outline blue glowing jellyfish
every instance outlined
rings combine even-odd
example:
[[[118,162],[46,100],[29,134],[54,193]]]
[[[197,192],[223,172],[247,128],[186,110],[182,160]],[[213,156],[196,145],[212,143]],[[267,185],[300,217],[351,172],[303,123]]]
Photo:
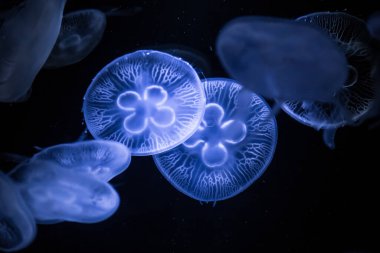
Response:
[[[96,140],[89,141],[82,141],[74,143],[56,145],[43,150],[32,157],[31,162],[38,160],[43,160],[48,161],[66,169],[74,171],[77,173],[84,173],[90,175],[99,180],[107,182],[127,169],[131,160],[131,154],[127,147],[124,145],[114,141]]]
[[[277,141],[277,128],[276,121],[269,107],[264,100],[252,92],[245,90],[238,84],[231,80],[222,78],[213,78],[203,81],[207,102],[205,113],[197,132],[188,139],[181,145],[166,152],[155,155],[154,160],[159,170],[173,186],[185,194],[195,199],[203,201],[218,201],[232,197],[244,190],[262,175],[272,159]]]
[[[372,37],[376,39],[376,40],[380,40],[380,11],[378,11],[370,15],[370,16],[367,21],[367,27]]]
[[[319,129],[326,129],[324,132],[324,141],[330,148],[334,148],[334,138],[336,129],[348,124],[353,124],[363,118],[371,108],[375,101],[376,95],[375,72],[375,55],[370,44],[371,38],[366,28],[366,24],[361,20],[346,13],[335,12],[323,12],[319,13],[314,13],[298,18],[297,21],[301,23],[305,23],[318,28],[327,33],[334,42],[345,52],[348,63],[346,67],[349,71],[349,75],[343,87],[338,91],[334,97],[334,101],[326,103],[315,101],[308,101],[300,99],[286,101],[282,106],[283,110],[292,117],[303,124]]]
[[[76,63],[80,61],[90,54],[100,41],[105,30],[106,24],[106,15],[101,11],[94,9],[85,9],[83,10],[75,11],[64,15],[59,35],[54,47],[44,66],[47,68],[56,68]]]
[[[114,140],[124,144],[130,149],[133,155],[150,155],[165,151],[178,145],[193,134],[196,130],[203,116],[205,103],[205,95],[199,78],[196,72],[188,63],[168,54],[157,51],[142,50],[128,54],[116,59],[101,70],[93,80],[84,97],[83,112],[88,129],[95,138]]]
[[[323,31],[296,21],[279,18],[253,16],[249,17],[239,17],[230,22],[221,31],[216,42],[217,54],[227,72],[244,86],[265,97],[282,101],[292,99],[298,99],[327,102],[332,100],[336,91],[342,87],[348,75],[347,62],[343,52]]]
[[[112,215],[117,209],[119,205],[119,196],[112,186],[89,175],[84,173],[79,173],[74,170],[70,170],[63,168],[52,162],[44,160],[31,160],[16,167],[10,174],[11,177],[15,182],[38,224],[39,223],[55,223],[63,221],[68,221],[84,223],[93,223],[103,221]]]
[[[0,102],[18,102],[27,99],[28,93],[36,76],[48,57],[58,36],[65,4],[67,0],[25,0],[16,7],[17,9],[9,18],[5,19],[0,28]]]
[[[4,174],[0,171],[0,251],[16,251],[26,247],[34,240],[37,230],[34,218],[28,208],[20,194],[17,188],[8,176]]]

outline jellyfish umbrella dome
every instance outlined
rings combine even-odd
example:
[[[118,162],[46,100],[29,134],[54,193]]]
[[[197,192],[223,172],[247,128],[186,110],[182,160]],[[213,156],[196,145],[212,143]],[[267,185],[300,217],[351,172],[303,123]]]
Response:
[[[302,23],[287,19],[271,17],[255,16],[248,16],[234,19],[225,25],[219,33],[216,44],[217,54],[222,64],[230,76],[238,81],[245,87],[264,97],[282,101],[290,99],[299,99],[317,101],[331,101],[336,91],[342,87],[348,75],[347,63],[343,52],[324,32]]]
[[[241,85],[232,80],[223,78],[210,78],[203,81],[207,101],[205,113],[196,133],[182,144],[168,151],[153,156],[158,169],[171,184],[181,192],[195,199],[202,201],[218,201],[233,197],[247,188],[262,175],[271,161],[274,153],[277,141],[277,125],[270,108],[263,99],[251,91],[243,89]]]
[[[95,77],[89,87],[84,97],[83,110],[85,121],[90,132],[95,138],[117,141],[127,146],[131,151],[132,155],[152,155],[168,150],[180,144],[194,133],[199,125],[204,113],[205,103],[205,95],[199,77],[191,65],[181,59],[159,51],[149,50],[140,50],[119,57],[104,67]]]
[[[58,38],[51,53],[44,66],[46,68],[57,68],[76,63],[80,61],[90,54],[100,41],[103,35],[106,25],[106,16],[102,11],[94,9],[85,9],[83,10],[78,10],[64,15]]]

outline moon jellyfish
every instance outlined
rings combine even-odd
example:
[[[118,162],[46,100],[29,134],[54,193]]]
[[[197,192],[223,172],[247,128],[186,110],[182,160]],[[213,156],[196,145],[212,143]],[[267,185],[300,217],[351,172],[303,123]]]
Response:
[[[191,136],[196,130],[203,116],[205,103],[205,95],[196,71],[188,63],[168,54],[157,51],[140,50],[123,56],[115,60],[103,68],[92,81],[84,97],[83,111],[87,126],[92,135],[96,138],[118,141],[129,147],[133,155],[149,155],[159,153],[175,147]]]
[[[302,23],[286,19],[255,16],[236,18],[225,26],[219,34],[216,45],[217,49],[217,54],[227,72],[244,86],[265,97],[282,101],[292,99],[298,99],[327,102],[332,100],[335,92],[342,87],[348,75],[346,59],[342,51],[324,32]]]
[[[83,141],[74,143],[57,145],[45,149],[35,155],[31,160],[31,162],[38,160],[44,160],[56,164],[57,166],[71,170],[77,173],[81,172],[90,175],[99,180],[107,182],[128,168],[131,160],[131,154],[127,147],[124,145],[114,141],[94,140],[90,141]]]
[[[17,188],[8,176],[4,174],[0,170],[0,251],[16,251],[26,247],[34,240],[37,230],[34,218],[26,205]]]
[[[117,209],[119,205],[119,197],[116,191],[107,183],[85,174],[63,168],[54,163],[43,160],[35,160],[22,164],[11,171],[10,175],[15,182],[38,224],[39,223],[55,223],[63,221],[68,221],[84,223],[93,223],[103,221],[112,215]]]
[[[376,40],[380,40],[380,11],[378,11],[370,15],[370,16],[367,21],[367,27],[372,37],[376,39]]]
[[[170,183],[181,192],[195,199],[203,201],[217,201],[233,197],[247,188],[264,173],[273,156],[277,141],[277,128],[276,121],[269,107],[264,100],[251,91],[243,90],[242,86],[229,79],[219,78],[213,78],[203,81],[207,102],[204,117],[196,133],[186,140],[183,144],[168,151],[154,156],[154,160],[159,170]]]
[[[84,10],[75,11],[64,15],[59,35],[54,47],[44,66],[47,68],[56,68],[76,63],[80,61],[90,54],[100,41],[105,30],[106,24],[106,15],[101,11],[94,9],[86,9]]]
[[[364,22],[357,18],[345,13],[335,12],[336,13],[323,12],[321,13],[314,13],[298,18],[297,21],[307,23],[311,26],[317,27],[327,33],[334,42],[345,52],[347,60],[347,68],[349,71],[349,75],[343,87],[336,93],[334,102],[324,103],[316,101],[306,101],[301,99],[285,101],[282,106],[283,110],[293,118],[306,125],[319,129],[329,129],[324,132],[324,139],[326,144],[333,149],[334,145],[334,138],[336,129],[347,124],[353,124],[364,117],[371,108],[375,101],[376,96],[375,71],[376,67],[375,60],[375,55],[370,44],[371,38]]]
[[[25,0],[18,6],[14,14],[5,19],[0,28],[0,102],[18,102],[25,99],[37,74],[48,57],[58,36],[61,23],[62,15],[66,0]]]

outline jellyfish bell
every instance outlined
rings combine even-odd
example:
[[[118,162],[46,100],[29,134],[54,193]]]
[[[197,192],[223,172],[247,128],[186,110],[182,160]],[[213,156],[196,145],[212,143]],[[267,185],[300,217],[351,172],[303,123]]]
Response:
[[[131,150],[132,155],[150,155],[162,152],[172,148],[180,144],[195,132],[203,116],[205,103],[205,95],[199,77],[193,68],[186,62],[178,58],[162,52],[151,50],[140,50],[120,57],[103,68],[92,81],[84,97],[83,110],[85,121],[90,132],[97,139],[115,140],[125,145]]]
[[[243,89],[241,85],[232,80],[223,78],[211,78],[202,80],[205,90],[207,103],[203,119],[196,132],[182,144],[168,151],[152,156],[160,172],[176,189],[192,198],[202,201],[213,202],[230,198],[238,194],[247,188],[263,174],[271,161],[274,153],[277,141],[277,127],[275,118],[270,111],[270,108],[263,99],[251,91]]]
[[[44,160],[34,160],[20,165],[10,172],[10,176],[14,180],[31,212],[38,223],[49,224],[66,221],[85,223],[94,223],[102,221],[110,217],[117,209],[119,205],[119,197],[116,191],[106,182],[101,181],[91,176],[61,167],[54,163]]]
[[[66,0],[53,0],[49,1],[41,0],[26,0],[16,7],[18,9],[13,15],[3,21],[0,27],[0,102],[18,102],[24,100],[28,93],[36,76],[48,57],[58,36],[61,21]]]
[[[293,99],[319,101],[332,101],[336,91],[342,87],[348,75],[347,62],[343,52],[324,32],[302,23],[286,19],[270,17],[252,16],[237,18],[226,24],[219,34],[216,42],[217,54],[222,64],[231,77],[237,80],[244,86],[260,95],[273,100],[281,101]]]
[[[319,29],[327,34],[343,51],[347,60],[347,68],[349,72],[344,84],[336,93],[333,101],[327,102],[311,101],[307,101],[300,99],[285,101],[282,105],[282,109],[290,116],[303,124],[310,126],[314,128],[324,130],[323,137],[327,146],[334,147],[334,137],[337,129],[346,125],[355,125],[359,123],[370,115],[376,101],[378,91],[376,57],[371,44],[371,37],[363,21],[349,14],[340,12],[316,12],[298,18],[296,22],[305,23]]]
[[[25,203],[16,186],[8,176],[0,171],[0,251],[18,251],[28,246],[34,239],[37,233],[37,229],[34,218],[28,207]]]
[[[370,33],[373,38],[380,41],[380,11],[378,11],[373,13],[369,16],[369,17],[367,21],[367,27]]]
[[[97,140],[91,140],[87,141],[81,141],[74,143],[61,144],[49,147],[39,152],[31,158],[31,162],[38,161],[48,161],[68,170],[89,175],[99,180],[107,182],[127,169],[131,160],[131,154],[127,147],[115,141]]]
[[[58,38],[52,51],[44,66],[46,68],[57,68],[76,63],[82,60],[90,54],[99,43],[103,36],[106,25],[106,14],[99,10],[93,9],[84,9],[82,10],[75,11],[64,15]]]

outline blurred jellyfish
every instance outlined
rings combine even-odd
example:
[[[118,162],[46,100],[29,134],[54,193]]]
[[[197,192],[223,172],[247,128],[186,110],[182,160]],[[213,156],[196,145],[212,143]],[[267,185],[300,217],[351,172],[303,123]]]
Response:
[[[332,102],[326,103],[302,100],[302,99],[286,101],[282,106],[283,110],[292,117],[303,124],[319,129],[325,129],[324,134],[324,141],[329,148],[334,148],[334,138],[336,129],[348,124],[351,125],[363,119],[374,104],[376,96],[376,92],[375,71],[376,67],[375,60],[375,55],[370,45],[371,38],[364,22],[357,18],[345,13],[335,12],[323,12],[321,13],[314,13],[298,18],[297,21],[306,23],[312,26],[318,27],[329,35],[334,42],[345,52],[348,64],[349,75],[344,85],[336,94]]]
[[[20,194],[17,188],[8,176],[4,174],[0,171],[0,251],[16,251],[26,247],[34,240],[37,230],[35,221],[29,209]]]
[[[181,145],[166,152],[155,155],[154,160],[159,170],[172,185],[183,193],[195,199],[203,201],[218,201],[233,197],[247,188],[262,175],[268,166],[273,156],[277,141],[277,128],[276,121],[265,101],[254,93],[246,90],[232,80],[221,78],[213,78],[203,81],[207,102],[205,113],[201,124],[198,128],[198,131]]]
[[[95,138],[114,140],[124,144],[131,149],[132,155],[150,155],[165,151],[179,145],[196,131],[203,116],[205,103],[205,95],[199,79],[195,71],[188,63],[168,54],[157,51],[143,50],[128,54],[116,59],[101,70],[93,80],[84,97],[83,112],[88,129]]]
[[[370,15],[370,16],[367,21],[367,27],[372,37],[376,39],[376,40],[380,40],[380,11],[378,11]]]
[[[221,31],[216,42],[217,54],[227,72],[244,86],[265,97],[281,101],[292,99],[319,101],[332,101],[336,91],[342,87],[348,75],[347,62],[343,52],[324,32],[302,23],[291,20],[268,17],[252,16],[236,18],[226,25]]]
[[[90,54],[100,41],[105,30],[106,24],[106,15],[101,11],[94,9],[85,9],[83,10],[75,11],[64,15],[59,35],[54,47],[44,66],[47,68],[56,68],[76,63],[80,61]]]
[[[116,191],[106,182],[101,181],[84,173],[79,173],[74,170],[70,170],[61,167],[55,163],[45,160],[32,160],[22,164],[11,171],[10,175],[15,182],[38,224],[39,223],[45,223],[49,224],[64,221],[68,221],[84,223],[93,223],[102,221],[110,217],[117,209],[119,205],[119,197]]]
[[[26,99],[29,91],[36,76],[48,57],[58,36],[62,18],[63,11],[66,0],[26,0],[16,7],[16,11],[4,21],[0,27],[0,102],[19,102]]]
[[[99,180],[107,182],[127,169],[131,160],[131,154],[126,146],[114,141],[94,140],[89,141],[83,141],[67,144],[62,144],[50,147],[43,150],[32,157],[31,162],[38,160],[43,160],[48,161],[66,169],[74,171],[76,173],[84,173],[90,175]]]
[[[204,54],[199,51],[189,47],[182,45],[172,44],[169,44],[165,45],[153,46],[152,49],[158,50],[172,55],[180,58],[186,61],[193,67],[200,77],[205,77],[210,75],[211,73],[211,67],[209,62]]]

